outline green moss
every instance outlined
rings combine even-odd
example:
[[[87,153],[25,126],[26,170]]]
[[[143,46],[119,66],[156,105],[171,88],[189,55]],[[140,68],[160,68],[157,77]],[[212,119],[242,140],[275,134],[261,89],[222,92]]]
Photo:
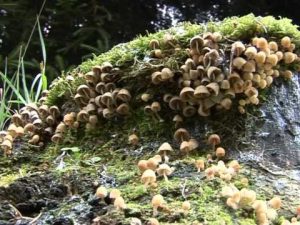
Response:
[[[291,20],[284,18],[278,20],[271,16],[263,17],[256,17],[252,14],[241,17],[233,17],[227,18],[220,22],[210,22],[207,24],[193,24],[186,22],[166,30],[162,30],[156,33],[140,36],[130,42],[124,44],[120,44],[116,46],[109,51],[105,53],[88,60],[80,65],[75,70],[70,73],[74,77],[74,81],[67,80],[65,75],[54,82],[51,88],[47,102],[50,105],[57,104],[63,101],[65,95],[72,95],[78,86],[83,83],[83,79],[78,77],[78,73],[85,73],[91,70],[93,66],[102,64],[107,61],[120,68],[124,73],[122,79],[136,78],[138,70],[138,75],[148,74],[160,65],[167,66],[176,69],[181,60],[184,60],[187,56],[184,50],[189,45],[189,39],[198,34],[209,31],[213,32],[218,31],[229,40],[249,40],[255,36],[264,36],[272,39],[277,40],[285,36],[290,36],[298,49],[300,45],[300,33],[297,26],[292,24]],[[167,56],[160,60],[154,60],[152,63],[148,62],[150,51],[149,43],[151,39],[156,39],[160,41],[163,52]],[[183,50],[176,53],[172,52],[169,46],[165,42],[163,37],[167,34],[172,34],[178,44]],[[137,80],[133,79],[131,84],[135,86]]]
[[[241,219],[237,219],[239,220],[237,221],[239,225],[256,225],[256,223],[254,219],[246,218],[239,218]]]

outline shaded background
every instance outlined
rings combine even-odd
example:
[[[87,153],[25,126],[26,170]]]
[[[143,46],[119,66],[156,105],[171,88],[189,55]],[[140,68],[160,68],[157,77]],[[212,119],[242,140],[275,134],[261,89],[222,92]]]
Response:
[[[189,21],[198,23],[213,20],[221,20],[225,17],[253,13],[258,16],[272,15],[292,18],[295,24],[300,24],[298,14],[300,6],[300,1],[294,0],[290,1],[284,0],[249,0],[245,1],[239,0],[193,0],[121,0],[47,0],[41,13],[39,21],[41,25],[47,52],[47,62],[46,73],[49,80],[55,79],[63,70],[69,70],[94,54],[99,54],[108,50],[115,44],[128,41],[141,34],[141,35],[174,25],[182,21]],[[0,0],[0,70],[3,71],[6,64],[10,75],[17,69],[20,48],[24,49],[28,41],[37,16],[44,1],[39,0]],[[29,81],[39,72],[39,64],[42,60],[41,45],[37,29],[35,29],[24,58]]]

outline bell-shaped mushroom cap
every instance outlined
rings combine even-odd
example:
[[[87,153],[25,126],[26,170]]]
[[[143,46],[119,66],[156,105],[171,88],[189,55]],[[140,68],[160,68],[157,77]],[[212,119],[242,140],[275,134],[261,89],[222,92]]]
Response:
[[[230,89],[230,82],[227,80],[223,80],[221,83],[220,87],[222,90],[226,90]]]
[[[240,56],[243,52],[244,50],[245,52],[245,46],[242,42],[238,41],[237,41],[233,43],[232,46],[231,50],[234,55],[236,56]]]
[[[95,192],[96,197],[103,199],[108,195],[108,192],[106,188],[102,186],[101,186],[97,188],[96,193]]]
[[[250,87],[246,89],[244,93],[245,93],[247,97],[258,96],[258,90],[257,89],[253,87]]]
[[[208,138],[208,144],[216,145],[220,144],[221,141],[219,135],[215,134],[211,134]]]
[[[238,69],[242,69],[242,68],[246,63],[247,62],[244,58],[240,57],[237,57],[233,59],[232,63],[234,67]]]
[[[89,114],[92,114],[96,112],[97,108],[95,104],[91,103],[89,103],[86,107],[82,108]]]
[[[142,183],[154,183],[156,180],[156,176],[154,171],[150,169],[148,169],[144,171],[141,178]]]
[[[190,150],[193,150],[199,147],[199,144],[197,140],[192,138],[192,140],[191,138],[188,142],[190,147]]]
[[[194,89],[190,87],[185,87],[181,90],[180,95],[180,97],[183,102],[186,102],[192,99],[193,99],[194,93]]]
[[[111,107],[114,101],[113,96],[111,92],[107,92],[103,94],[101,98],[101,103],[108,107]]]
[[[163,99],[164,102],[169,103],[173,96],[173,95],[169,93],[165,93],[167,94],[164,94]]]
[[[266,58],[266,53],[262,51],[261,51],[257,53],[255,57],[255,61],[258,63],[262,63],[263,64],[265,62]]]
[[[248,61],[244,64],[242,68],[243,72],[255,72],[256,70],[256,64],[254,60],[250,60]]]
[[[46,119],[46,123],[51,126],[55,124],[55,120],[52,115],[48,115]]]
[[[165,69],[164,67],[161,71],[161,79],[164,81],[169,79],[173,77],[174,75],[174,74],[171,69],[165,67]]]
[[[36,134],[37,135],[35,135],[27,142],[30,144],[37,144],[40,140],[40,136]]]
[[[211,93],[216,96],[219,94],[220,87],[218,83],[214,82],[213,82],[211,83],[210,83],[207,85],[206,86],[210,93]]]
[[[182,143],[181,141],[180,147],[180,151],[184,153],[188,153],[190,150],[190,145],[188,141],[183,141]]]
[[[91,92],[90,88],[86,85],[82,84],[84,85],[80,85],[77,89],[77,93],[81,95],[82,96],[86,97],[87,98],[91,97]]]
[[[206,86],[202,85],[201,85],[197,87],[196,88],[194,92],[194,97],[197,98],[205,98],[210,96],[210,93]]]
[[[104,94],[107,90],[106,89],[105,83],[104,82],[101,82],[97,83],[97,84],[95,88],[96,92],[100,94]]]
[[[76,114],[73,112],[66,114],[63,119],[63,122],[68,126],[72,126],[75,121]]]
[[[179,115],[177,114],[173,117],[173,121],[178,123],[183,122],[183,118]]]
[[[159,225],[159,221],[158,220],[154,218],[150,218],[149,220],[148,218],[148,224],[146,225]]]
[[[60,111],[58,107],[56,106],[52,106],[49,108],[49,112],[54,118],[58,118],[60,114]]]
[[[153,102],[151,105],[151,110],[156,113],[160,111],[161,109],[160,103],[158,102]]]
[[[102,114],[104,118],[109,119],[113,117],[114,115],[114,110],[110,108],[105,108],[104,110],[103,108]]]
[[[204,44],[204,43],[203,39],[199,36],[194,36],[196,37],[191,38],[190,43],[190,48],[195,51],[196,54],[200,54],[200,51]]]
[[[89,115],[87,111],[86,110],[82,110],[78,112],[77,117],[77,121],[82,122],[87,122],[89,118]]]
[[[113,68],[112,64],[109,62],[105,62],[101,65],[101,69],[103,73],[107,73],[111,72],[111,71]]]
[[[182,114],[186,117],[190,117],[196,114],[197,111],[195,107],[190,105],[186,105],[188,106],[184,106]]]
[[[289,48],[291,44],[291,40],[290,37],[286,36],[282,38],[281,41],[281,45],[285,48]]]
[[[76,94],[74,97],[75,102],[79,105],[87,105],[88,103],[88,97],[86,97],[80,94]]]
[[[131,134],[130,136],[129,134],[128,141],[129,143],[133,145],[137,145],[139,141],[139,139],[137,135],[135,134]]]
[[[60,122],[56,128],[55,133],[64,133],[66,130],[66,125],[62,122]]]
[[[247,48],[244,54],[245,54],[248,60],[253,59],[254,59],[257,53],[257,49],[255,47],[251,46]]]
[[[117,107],[116,112],[121,115],[129,115],[129,105],[127,103],[123,103]]]
[[[198,113],[200,116],[204,116],[205,117],[210,115],[210,108],[206,108],[204,104],[201,104],[198,109]]]
[[[30,132],[34,132],[36,128],[32,123],[27,123],[24,128],[24,132],[26,133]]]
[[[8,132],[11,136],[16,137],[17,136],[16,132],[17,126],[13,123],[11,123],[7,129]]]
[[[18,137],[19,135],[19,137],[24,135],[24,128],[20,126],[19,125],[16,129],[16,133]]]
[[[157,72],[152,73],[151,77],[153,85],[154,84],[158,84],[163,81],[162,77],[162,73],[159,71],[155,71]]]
[[[52,136],[51,141],[55,143],[56,143],[56,144],[61,142],[63,138],[63,137],[62,133],[56,133]]]
[[[157,153],[161,155],[165,153],[165,152],[169,153],[173,151],[173,149],[169,143],[168,142],[164,142],[159,148],[157,152]]]
[[[16,113],[12,116],[11,121],[12,119],[12,123],[16,124],[17,126],[21,126],[23,124],[23,120],[21,115],[18,113]]]
[[[220,103],[221,106],[226,110],[230,110],[232,106],[232,100],[229,98],[224,98]]]
[[[124,102],[129,102],[131,98],[131,96],[130,92],[126,89],[121,89],[118,93],[116,97],[118,99]]]
[[[162,206],[164,203],[165,202],[163,196],[159,194],[158,194],[154,196],[153,197],[151,201],[152,207],[155,208]]]
[[[7,141],[13,142],[14,138],[9,134],[6,134],[4,138],[4,140],[9,140]]]
[[[8,149],[11,150],[12,148],[12,142],[8,140],[4,140],[1,144],[1,146],[4,150]]]
[[[150,115],[154,112],[151,110],[151,106],[148,105],[144,107],[144,113]]]
[[[289,64],[293,62],[294,62],[297,57],[297,55],[291,52],[285,52],[283,56],[283,59],[285,64]]]
[[[156,39],[152,39],[151,41],[150,39],[149,46],[151,49],[155,49],[159,48],[159,41]]]
[[[160,164],[156,171],[159,176],[164,175],[170,176],[168,175],[172,174],[173,170],[168,164],[164,163],[162,164]]]
[[[88,123],[91,124],[92,127],[95,127],[98,122],[98,118],[97,115],[90,115],[89,118]]]
[[[94,67],[93,65],[92,70],[97,77],[99,78],[102,71],[101,68],[101,66],[97,65],[95,66]]]
[[[215,152],[215,153],[218,159],[219,158],[223,158],[225,155],[225,149],[221,147],[218,147]]]
[[[143,93],[141,96],[141,100],[145,102],[147,102],[151,99],[151,95],[147,93]]]
[[[118,210],[122,210],[126,208],[126,204],[123,198],[123,197],[120,196],[116,198],[114,202],[114,207]]]
[[[174,98],[173,96],[169,102],[169,107],[173,110],[181,110],[183,107],[184,103],[182,101],[180,97],[176,96],[174,96]]]
[[[137,163],[139,164],[137,165],[140,171],[143,172],[148,169],[148,160],[141,160]]]
[[[209,79],[213,81],[217,79],[217,78],[221,73],[221,69],[217,67],[213,66],[210,66],[208,69],[207,74]]]
[[[121,196],[121,194],[120,190],[116,189],[113,189],[110,191],[109,198],[113,199],[117,199],[116,198]]]
[[[176,130],[174,134],[174,139],[179,142],[184,141],[188,141],[190,139],[190,135],[188,131],[187,130],[183,128],[180,128]]]

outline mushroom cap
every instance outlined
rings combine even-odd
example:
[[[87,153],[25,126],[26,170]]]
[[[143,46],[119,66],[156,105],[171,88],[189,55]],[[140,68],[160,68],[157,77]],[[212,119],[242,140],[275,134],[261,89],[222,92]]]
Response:
[[[194,106],[188,105],[186,106],[184,106],[182,114],[186,117],[190,117],[196,114],[197,110]]]
[[[182,209],[186,211],[190,210],[191,206],[190,202],[188,201],[184,201],[182,204]]]
[[[185,152],[183,153],[188,153],[190,150],[190,145],[188,141],[183,141],[180,146],[180,151]]]
[[[129,115],[129,113],[130,109],[128,104],[127,103],[123,103],[117,107],[116,112],[121,115]]]
[[[160,103],[155,101],[155,103],[154,101],[151,105],[151,110],[156,113],[161,110],[161,106]]]
[[[60,122],[56,128],[55,133],[64,133],[66,129],[66,125],[62,122]]]
[[[37,144],[39,142],[40,138],[40,136],[36,134],[37,135],[35,135],[27,142],[30,144]]]
[[[162,77],[162,73],[159,71],[155,71],[157,72],[152,73],[151,77],[153,85],[154,84],[158,84],[163,81]]]
[[[117,94],[116,98],[124,102],[129,102],[131,98],[131,96],[130,92],[126,89],[121,89]]]
[[[128,141],[129,143],[133,145],[137,145],[139,140],[138,136],[135,134],[131,134],[130,136],[129,134]]]
[[[163,152],[172,152],[173,150],[173,149],[169,143],[168,142],[164,142],[159,148],[157,152],[160,154],[163,154]]]
[[[159,221],[158,220],[154,218],[150,218],[148,221],[148,225],[159,225]]]
[[[184,87],[181,91],[179,97],[180,95],[181,100],[184,102],[186,102],[192,99],[193,99],[194,93],[194,89],[190,87]]]
[[[173,117],[173,121],[176,122],[183,122],[183,118],[179,115],[177,114]]]
[[[26,133],[30,132],[34,132],[36,128],[32,123],[27,123],[24,128],[24,132]]]
[[[69,113],[65,115],[63,119],[63,122],[68,126],[72,126],[72,125],[75,121],[75,113]]]
[[[146,183],[150,181],[152,183],[156,181],[156,176],[154,171],[150,169],[148,169],[144,171],[142,175],[141,180],[144,183]]]
[[[112,105],[113,101],[113,96],[111,92],[106,92],[102,95],[101,100],[101,102],[108,107],[110,107]]]
[[[200,169],[203,170],[204,170],[205,166],[205,163],[203,159],[199,159],[195,161],[195,166]]]
[[[182,102],[181,98],[177,96],[173,96],[170,100],[169,103],[169,107],[173,110],[179,110],[183,108],[184,103]]]
[[[201,85],[197,87],[196,88],[194,92],[194,97],[197,98],[205,98],[210,96],[210,93],[206,86],[202,85]]]
[[[95,90],[98,92],[96,93],[103,94],[107,91],[106,88],[105,83],[104,82],[101,82],[97,83],[97,84],[95,88]]]
[[[281,201],[280,197],[276,196],[274,197],[268,202],[271,207],[276,210],[280,209],[282,205],[282,201]]]
[[[241,69],[246,63],[247,62],[244,58],[240,57],[235,57],[237,58],[234,58],[232,62],[233,66],[237,68],[237,69]]]
[[[206,84],[206,88],[210,91],[209,92],[216,96],[219,94],[220,87],[218,83],[214,82],[211,83],[210,82],[207,86]]]
[[[166,67],[162,69],[161,72],[161,79],[164,81],[169,79],[173,77],[174,75],[174,74],[171,69],[170,69]]]
[[[99,187],[98,187],[95,194],[98,198],[102,198],[102,199],[106,197],[108,194],[108,192],[106,188],[102,186],[101,186]]]
[[[147,93],[143,93],[141,96],[142,101],[147,102],[150,100],[151,96],[151,95]]]
[[[116,189],[113,189],[110,191],[109,198],[113,199],[117,199],[116,198],[121,196],[121,194],[120,190]]]
[[[220,144],[221,140],[220,142],[220,138],[219,135],[215,134],[211,134],[208,138],[208,143],[211,144],[216,145]]]
[[[77,121],[82,122],[87,122],[89,118],[89,115],[87,111],[83,109],[79,111],[77,115]]]
[[[103,109],[102,113],[104,118],[109,119],[113,117],[114,115],[114,110],[109,108],[104,108],[106,109]]]
[[[122,210],[126,208],[126,204],[125,201],[123,197],[120,196],[116,198],[114,202],[114,206],[118,209],[121,209]]]
[[[215,155],[216,153],[217,158],[223,158],[225,156],[225,152],[226,153],[224,148],[220,147],[219,146],[216,150]]]
[[[165,175],[169,176],[173,171],[172,167],[171,169],[170,166],[165,163],[164,164],[160,164],[156,171],[157,171],[158,175]]]
[[[183,128],[180,128],[176,130],[174,134],[174,139],[179,142],[182,140],[185,140],[186,141],[190,139],[190,135],[188,131],[187,130]]]
[[[150,39],[149,46],[151,49],[155,49],[159,48],[159,41],[156,39],[152,39],[151,41]]]
[[[1,147],[4,149],[12,149],[12,142],[10,140],[6,139],[1,143]]]
[[[18,113],[16,113],[12,116],[11,121],[12,119],[12,123],[17,124],[15,125],[19,126],[23,124],[23,120],[21,115]]]
[[[148,169],[148,164],[147,166],[148,162],[147,160],[140,160],[137,165],[140,171],[142,172]]]
[[[51,141],[55,143],[58,143],[62,141],[63,137],[64,136],[60,133],[56,133],[51,137]]]
[[[233,43],[232,46],[231,50],[235,56],[240,56],[243,52],[244,50],[245,52],[245,46],[242,42],[238,41],[237,41]]]
[[[161,207],[164,203],[164,199],[162,195],[158,194],[154,196],[153,197],[151,201],[152,207]]]
[[[109,62],[105,62],[101,65],[101,69],[103,73],[108,73],[113,69],[113,65]]]
[[[21,136],[24,135],[24,128],[20,126],[19,125],[16,129],[16,132],[17,136]]]
[[[49,109],[49,113],[55,118],[56,118],[60,115],[60,111],[58,107],[56,106],[51,106]]]

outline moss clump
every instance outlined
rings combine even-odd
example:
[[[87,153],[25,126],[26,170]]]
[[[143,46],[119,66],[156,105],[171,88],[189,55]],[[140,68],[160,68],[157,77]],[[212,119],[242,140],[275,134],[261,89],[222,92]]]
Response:
[[[168,49],[167,45],[163,42],[165,34],[169,34],[174,36],[180,46],[188,47],[189,39],[196,35],[205,32],[220,32],[226,39],[235,40],[248,40],[256,36],[264,36],[272,39],[277,40],[285,36],[290,36],[296,45],[296,49],[298,49],[300,44],[300,33],[297,26],[292,24],[291,19],[283,18],[278,20],[271,16],[263,17],[256,17],[252,14],[241,17],[235,17],[227,18],[220,22],[211,22],[207,24],[192,24],[187,22],[182,23],[175,27],[155,33],[137,37],[135,40],[124,44],[117,45],[109,51],[105,53],[88,60],[77,67],[71,74],[84,73],[90,71],[93,66],[100,65],[105,62],[109,62],[113,65],[121,69],[125,69],[125,75],[131,73],[139,63],[138,62],[142,61],[144,66],[147,60],[151,50],[148,43],[153,39],[162,40],[162,49]],[[68,93],[68,87],[71,83],[71,90],[75,90],[79,85],[83,83],[83,80],[75,78],[75,81],[67,81],[67,86],[65,81],[66,77],[62,76],[52,87],[50,91],[47,103],[53,105],[58,103],[64,94]],[[165,61],[164,65],[168,63]]]

